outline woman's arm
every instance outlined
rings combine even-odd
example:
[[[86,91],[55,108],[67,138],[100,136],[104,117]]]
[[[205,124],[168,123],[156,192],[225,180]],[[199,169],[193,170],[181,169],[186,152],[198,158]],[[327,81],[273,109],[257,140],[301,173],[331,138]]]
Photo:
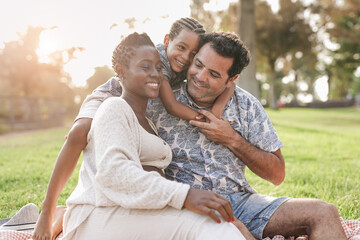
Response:
[[[78,159],[81,153],[86,146],[87,142],[87,136],[95,113],[104,100],[113,96],[121,96],[121,86],[116,78],[110,78],[107,82],[95,89],[91,95],[87,96],[82,105],[76,120],[68,134],[67,139],[62,148],[59,154],[51,177],[49,183],[46,195],[42,205],[42,209],[32,238],[38,240],[43,239],[51,239],[54,237],[51,228],[58,198],[65,185],[75,169]]]
[[[225,89],[223,93],[220,95],[219,95],[214,104],[211,110],[212,113],[219,119],[221,118],[222,114],[223,111],[226,105],[231,98],[234,93],[235,89],[235,83],[232,83],[232,84],[229,88]]]
[[[77,120],[71,129],[65,142],[59,154],[53,171],[50,180],[45,198],[42,205],[42,210],[33,235],[33,239],[52,239],[54,233],[52,233],[51,228],[58,198],[66,183],[72,174],[78,161],[80,154],[87,144],[87,134],[90,128],[92,119],[84,119],[86,118]]]
[[[181,118],[185,120],[194,120],[196,119],[199,120],[195,117],[199,116],[198,112],[177,101],[173,93],[170,85],[168,81],[164,79],[161,83],[160,90],[160,98],[162,102],[168,113],[174,116]]]

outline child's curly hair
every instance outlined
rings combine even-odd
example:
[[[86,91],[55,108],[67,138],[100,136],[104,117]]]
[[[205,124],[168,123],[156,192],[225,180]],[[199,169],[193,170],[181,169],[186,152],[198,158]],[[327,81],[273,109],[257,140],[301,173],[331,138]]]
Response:
[[[178,35],[179,35],[182,29],[185,29],[198,34],[201,35],[205,33],[205,29],[202,24],[199,23],[196,19],[188,17],[184,17],[186,18],[182,18],[175,21],[172,25],[169,32],[169,36],[170,40],[172,40]]]

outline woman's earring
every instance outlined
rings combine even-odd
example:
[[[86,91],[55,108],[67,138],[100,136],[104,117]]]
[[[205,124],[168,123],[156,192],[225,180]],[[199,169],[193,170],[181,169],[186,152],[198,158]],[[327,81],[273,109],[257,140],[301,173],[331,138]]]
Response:
[[[123,81],[124,78],[123,73],[119,73],[118,75],[117,73],[117,78],[121,81]]]

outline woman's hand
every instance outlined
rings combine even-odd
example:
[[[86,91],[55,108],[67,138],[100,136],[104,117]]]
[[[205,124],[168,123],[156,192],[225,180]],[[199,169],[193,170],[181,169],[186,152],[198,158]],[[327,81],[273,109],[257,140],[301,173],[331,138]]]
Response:
[[[63,222],[63,217],[66,210],[66,206],[57,206],[53,215],[45,211],[42,211],[37,222],[34,233],[32,239],[35,240],[53,240],[62,232],[63,228],[62,224]]]
[[[227,222],[234,222],[235,218],[234,219],[233,210],[230,201],[223,197],[215,193],[208,191],[190,188],[190,189],[184,203],[184,207],[194,212],[208,215],[210,217],[216,222],[221,223],[219,216],[214,212],[217,211]]]
[[[51,214],[45,213],[42,211],[36,224],[36,225],[32,238],[34,240],[52,240],[56,238],[54,237],[52,237],[52,220],[53,218]]]

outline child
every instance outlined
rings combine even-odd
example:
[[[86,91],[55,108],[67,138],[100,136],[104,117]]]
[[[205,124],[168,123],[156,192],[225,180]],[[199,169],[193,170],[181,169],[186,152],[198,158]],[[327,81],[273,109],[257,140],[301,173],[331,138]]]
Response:
[[[157,48],[159,52],[163,66],[163,74],[166,80],[162,82],[160,90],[160,97],[168,113],[183,119],[188,120],[199,119],[198,113],[194,110],[176,101],[171,88],[185,80],[187,69],[189,66],[198,49],[198,45],[202,34],[204,34],[205,30],[201,24],[192,18],[181,18],[173,23],[168,34],[167,33],[164,39],[164,44],[158,44]],[[216,101],[211,111],[217,118],[221,118],[222,111],[234,92],[235,86],[233,83],[232,87],[227,89]]]
[[[87,146],[87,135],[90,129],[91,123],[96,111],[102,102],[109,97],[121,95],[121,87],[118,78],[112,78],[96,89],[93,93],[86,98],[73,125],[59,154],[49,183],[47,193],[44,200],[41,213],[35,231],[36,236],[52,236],[51,227],[52,221],[55,212],[57,200],[64,186],[74,170],[81,152]],[[164,43],[157,46],[163,66],[163,73],[167,81],[162,81],[160,92],[160,97],[169,113],[187,120],[198,119],[202,119],[196,111],[176,101],[170,86],[175,85],[183,81],[186,76],[186,71],[198,49],[201,34],[205,33],[203,26],[194,19],[190,18],[182,18],[173,23],[169,33],[170,34],[165,36]],[[212,110],[216,117],[220,118],[223,109],[233,93],[235,85],[218,98]],[[117,58],[122,49],[115,48],[113,55],[113,65],[117,62]]]

